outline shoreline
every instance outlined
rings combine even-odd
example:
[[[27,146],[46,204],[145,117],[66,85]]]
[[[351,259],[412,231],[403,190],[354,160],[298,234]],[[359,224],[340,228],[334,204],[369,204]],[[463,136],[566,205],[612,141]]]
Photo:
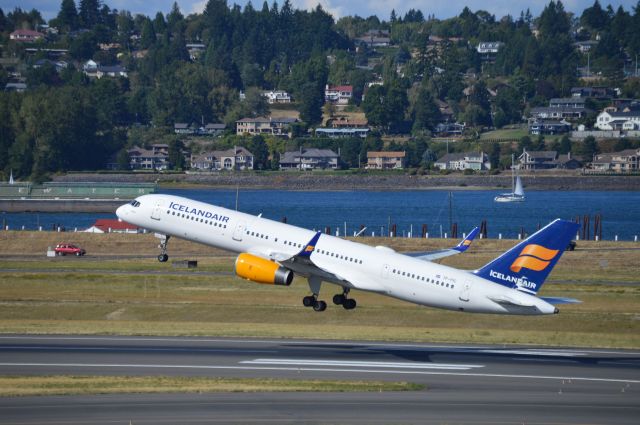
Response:
[[[334,172],[272,172],[241,172],[231,173],[172,174],[107,174],[85,173],[70,174],[54,177],[54,181],[62,183],[93,182],[132,183],[155,183],[164,188],[248,189],[261,190],[268,189],[302,191],[343,191],[366,190],[384,191],[413,190],[504,190],[511,187],[511,176],[504,173],[497,175],[466,175],[453,173],[446,175],[414,175],[395,173],[382,174],[354,173],[338,174]],[[640,176],[582,176],[573,171],[559,172],[554,170],[554,173],[545,172],[525,173],[521,176],[526,190],[591,190],[640,191]]]

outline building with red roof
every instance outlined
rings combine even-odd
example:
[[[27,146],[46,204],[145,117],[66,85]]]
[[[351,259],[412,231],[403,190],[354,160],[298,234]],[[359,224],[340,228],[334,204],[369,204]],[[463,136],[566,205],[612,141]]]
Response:
[[[89,228],[85,230],[85,232],[96,233],[140,233],[141,229],[137,226],[131,224],[117,219],[97,219],[95,223]]]
[[[44,39],[45,35],[37,31],[25,29],[18,29],[10,34],[10,39],[21,42],[35,42],[39,40]]]

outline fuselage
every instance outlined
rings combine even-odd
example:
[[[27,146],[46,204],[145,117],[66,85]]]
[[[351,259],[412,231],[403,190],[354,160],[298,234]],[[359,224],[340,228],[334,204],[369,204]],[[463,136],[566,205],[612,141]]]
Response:
[[[385,247],[374,247],[327,235],[321,235],[310,257],[313,263],[326,274],[319,274],[323,280],[346,287],[379,293],[421,305],[468,312],[537,315],[557,312],[554,306],[535,296],[485,280],[469,272],[403,255]],[[127,204],[119,207],[116,213],[120,219],[158,233],[188,240],[238,253],[249,253],[268,258],[273,253],[295,256],[317,232],[299,227],[177,196],[153,194],[137,198],[138,205]],[[297,270],[291,267],[295,273],[305,276],[313,274],[314,270],[303,267]],[[506,299],[510,302],[495,302]]]

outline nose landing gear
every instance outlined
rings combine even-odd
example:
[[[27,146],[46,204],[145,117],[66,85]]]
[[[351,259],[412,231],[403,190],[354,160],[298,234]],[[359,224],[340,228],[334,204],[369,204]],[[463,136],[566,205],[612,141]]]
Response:
[[[157,258],[159,262],[167,262],[169,258],[168,254],[167,253],[167,247],[170,236],[168,235],[164,235],[156,234],[155,236],[160,239],[160,243],[158,247],[161,251]]]

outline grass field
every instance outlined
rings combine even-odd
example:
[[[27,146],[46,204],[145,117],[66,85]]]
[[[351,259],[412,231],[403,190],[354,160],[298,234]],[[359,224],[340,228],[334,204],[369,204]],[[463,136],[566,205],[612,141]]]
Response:
[[[117,394],[126,393],[169,393],[173,392],[190,393],[235,392],[369,392],[394,391],[410,391],[421,390],[425,386],[404,382],[359,381],[303,380],[222,378],[151,376],[73,376],[57,375],[55,376],[0,376],[0,397],[70,395]]]
[[[351,292],[359,304],[357,310],[349,311],[331,305],[324,313],[316,313],[301,306],[301,298],[309,292],[306,282],[297,278],[290,288],[256,284],[232,276],[234,256],[222,251],[178,240],[171,240],[170,253],[180,253],[180,259],[198,259],[198,268],[194,270],[176,269],[170,263],[160,264],[155,259],[157,241],[150,235],[129,235],[61,234],[42,232],[0,232],[0,333],[43,333],[177,335],[279,337],[517,344],[640,348],[640,245],[627,242],[579,242],[577,250],[564,255],[543,290],[543,294],[580,298],[583,304],[561,306],[561,314],[544,317],[527,317],[465,314],[422,307],[369,293]],[[466,254],[446,259],[445,264],[472,270],[484,264],[512,245],[515,241],[478,240]],[[377,245],[384,244],[401,251],[435,249],[450,245],[452,241],[365,238],[360,241]],[[78,242],[88,250],[88,257],[45,258],[46,247],[62,241]],[[339,288],[325,283],[320,296],[328,301]]]

